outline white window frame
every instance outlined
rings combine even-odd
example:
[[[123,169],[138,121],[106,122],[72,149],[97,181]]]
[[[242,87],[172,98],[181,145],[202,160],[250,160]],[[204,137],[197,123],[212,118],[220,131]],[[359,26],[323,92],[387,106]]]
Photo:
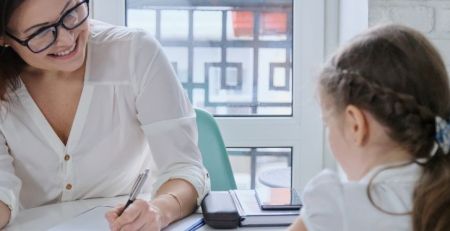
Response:
[[[293,147],[292,167],[293,171],[293,186],[298,190],[302,190],[307,182],[326,165],[324,146],[324,132],[318,103],[316,97],[316,82],[315,78],[326,53],[325,45],[330,42],[325,41],[326,26],[326,16],[330,11],[326,6],[327,0],[294,0],[294,23],[293,66],[294,70],[293,89],[293,117],[258,117],[254,118],[226,117],[217,118],[225,143],[229,147]],[[96,0],[91,3],[92,18],[118,25],[125,25],[125,0]],[[338,3],[330,3],[336,6]]]

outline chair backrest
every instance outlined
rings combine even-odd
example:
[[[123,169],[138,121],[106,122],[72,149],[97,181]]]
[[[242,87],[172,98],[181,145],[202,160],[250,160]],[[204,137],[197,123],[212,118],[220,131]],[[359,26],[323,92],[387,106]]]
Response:
[[[236,185],[228,155],[218,126],[213,116],[209,113],[201,109],[196,109],[196,119],[198,128],[198,132],[199,140],[198,138],[199,148],[202,154],[203,162],[209,173],[211,181],[211,189],[216,191],[236,189]]]

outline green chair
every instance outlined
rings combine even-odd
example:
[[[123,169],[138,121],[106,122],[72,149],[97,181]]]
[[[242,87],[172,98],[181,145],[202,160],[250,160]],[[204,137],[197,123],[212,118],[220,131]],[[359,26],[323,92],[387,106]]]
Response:
[[[201,109],[195,109],[198,129],[198,140],[199,148],[202,154],[203,162],[209,173],[211,181],[211,190],[218,191],[236,189],[236,185],[235,181],[226,149],[218,126],[213,116],[209,113]]]

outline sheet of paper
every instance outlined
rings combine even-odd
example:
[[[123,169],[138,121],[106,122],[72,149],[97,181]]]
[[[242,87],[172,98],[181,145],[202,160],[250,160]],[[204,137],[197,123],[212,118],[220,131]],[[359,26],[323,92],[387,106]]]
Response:
[[[83,230],[90,231],[88,230],[105,231],[110,231],[109,226],[107,221],[105,217],[106,212],[111,209],[111,207],[103,206],[98,206],[79,215],[70,220],[61,223],[61,224],[49,229],[49,231],[76,231]]]
[[[48,230],[51,231],[77,231],[81,230],[86,231],[110,231],[109,226],[105,218],[105,213],[112,208],[111,207],[103,206],[98,206],[79,215]],[[202,214],[192,214],[192,215],[174,223],[164,229],[164,231],[173,231],[190,230],[194,230],[204,225],[203,220]]]

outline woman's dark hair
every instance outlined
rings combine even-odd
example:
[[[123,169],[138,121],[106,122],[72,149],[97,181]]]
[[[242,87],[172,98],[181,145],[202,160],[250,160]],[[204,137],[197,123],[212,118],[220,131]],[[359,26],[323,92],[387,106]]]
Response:
[[[321,92],[333,102],[337,111],[342,110],[348,105],[354,105],[368,112],[387,129],[389,136],[411,154],[414,160],[426,159],[426,162],[420,162],[423,166],[423,172],[415,188],[413,198],[412,223],[414,231],[439,230],[450,230],[450,155],[445,154],[439,147],[435,155],[431,156],[430,152],[435,142],[435,116],[450,120],[450,94],[448,77],[444,63],[440,55],[430,42],[420,33],[410,28],[404,26],[391,24],[375,27],[356,37],[351,42],[336,53],[325,66],[320,76],[320,84]]]
[[[20,83],[19,76],[26,64],[18,54],[10,47],[0,46],[0,101],[7,101],[7,95],[6,93],[10,90],[14,90],[18,88]],[[24,0],[1,0],[0,7],[0,37],[5,38],[8,23],[13,13],[19,6]]]

